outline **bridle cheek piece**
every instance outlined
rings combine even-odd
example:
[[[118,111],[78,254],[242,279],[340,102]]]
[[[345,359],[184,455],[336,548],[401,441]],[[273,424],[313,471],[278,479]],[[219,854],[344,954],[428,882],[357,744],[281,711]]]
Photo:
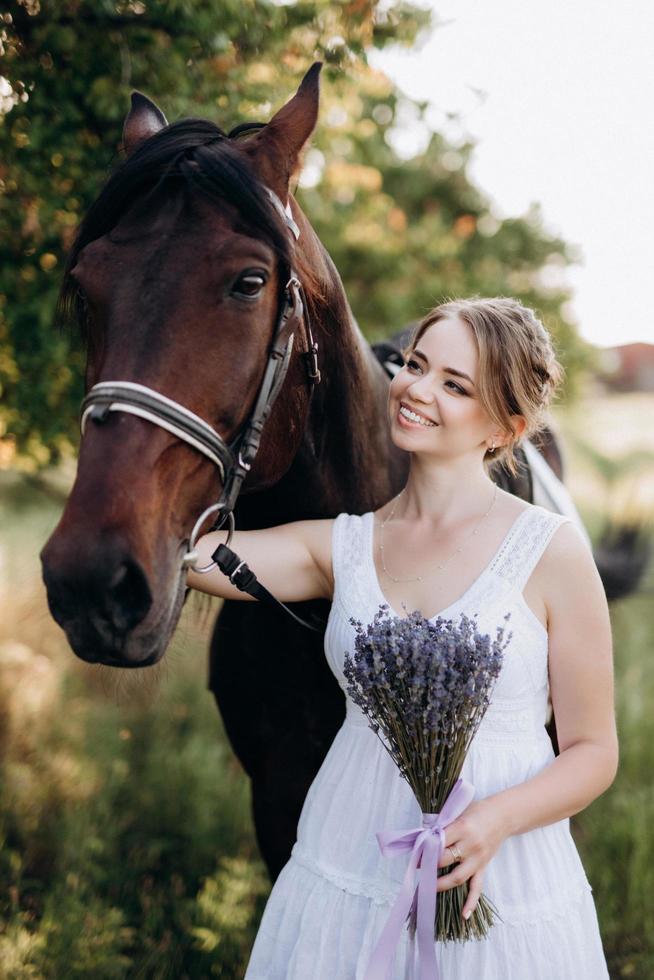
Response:
[[[198,518],[190,535],[188,549],[182,559],[182,567],[205,573],[218,566],[229,576],[233,583],[259,598],[266,592],[246,566],[228,549],[234,529],[233,510],[243,482],[251,468],[258,451],[264,426],[286,377],[297,331],[303,327],[307,343],[303,358],[311,391],[319,383],[318,346],[312,335],[305,295],[301,282],[291,267],[285,288],[262,380],[251,415],[229,445],[210,424],[184,406],[148,386],[128,381],[100,381],[88,391],[81,404],[81,432],[83,436],[88,418],[101,425],[112,411],[121,411],[147,420],[173,434],[209,458],[218,468],[223,486],[219,500],[205,509]],[[209,530],[218,529],[228,522],[228,536],[225,544],[219,546],[208,565],[197,566],[198,553],[195,548],[203,524],[211,514],[219,514]],[[267,190],[271,200],[296,240],[300,233],[288,204],[284,206],[274,192]]]

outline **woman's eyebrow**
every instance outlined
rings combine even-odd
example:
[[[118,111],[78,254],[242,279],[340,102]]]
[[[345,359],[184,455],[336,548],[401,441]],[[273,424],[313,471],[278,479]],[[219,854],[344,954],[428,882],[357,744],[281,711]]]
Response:
[[[470,383],[473,388],[475,387],[474,383],[470,377],[465,373],[453,368],[445,367],[443,369],[444,373],[448,373],[466,380]]]
[[[465,373],[456,369],[449,367],[444,367],[442,372],[448,373],[466,380],[471,384],[474,389],[475,386],[473,380]],[[417,349],[412,350],[413,355],[418,357],[428,364],[428,359],[424,353]]]

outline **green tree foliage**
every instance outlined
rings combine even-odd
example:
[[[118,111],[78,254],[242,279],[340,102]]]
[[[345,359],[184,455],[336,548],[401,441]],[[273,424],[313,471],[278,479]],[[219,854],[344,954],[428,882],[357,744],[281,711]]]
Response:
[[[322,117],[299,192],[301,202],[340,269],[356,315],[369,336],[389,335],[445,297],[475,293],[517,295],[539,308],[556,335],[571,374],[584,357],[584,348],[563,313],[568,295],[541,271],[566,265],[572,257],[563,242],[546,234],[537,213],[500,223],[491,215],[488,201],[466,176],[470,146],[454,147],[435,133],[424,153],[404,159],[397,122],[407,107],[419,116],[424,107],[411,103],[382,74],[366,65],[366,51],[392,43],[410,45],[429,24],[429,14],[405,0],[308,0],[287,4],[259,0],[67,0],[14,0],[0,20],[0,464],[37,468],[75,452],[84,353],[77,338],[54,328],[53,313],[65,257],[79,222],[117,156],[130,91],[136,87],[156,99],[170,120],[190,115],[209,117],[226,129],[244,120],[264,120],[292,94],[304,71],[315,58],[324,60]]]

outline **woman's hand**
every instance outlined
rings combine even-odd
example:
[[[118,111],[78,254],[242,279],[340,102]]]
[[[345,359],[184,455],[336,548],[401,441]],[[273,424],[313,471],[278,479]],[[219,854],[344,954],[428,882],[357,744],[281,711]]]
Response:
[[[469,882],[469,891],[463,910],[463,916],[466,920],[473,912],[480,898],[485,868],[509,833],[502,809],[491,797],[481,800],[473,801],[459,817],[444,829],[445,844],[438,868],[451,866],[454,862],[454,856],[448,848],[453,848],[454,854],[460,855],[460,860],[450,872],[437,878],[437,891],[441,892]]]

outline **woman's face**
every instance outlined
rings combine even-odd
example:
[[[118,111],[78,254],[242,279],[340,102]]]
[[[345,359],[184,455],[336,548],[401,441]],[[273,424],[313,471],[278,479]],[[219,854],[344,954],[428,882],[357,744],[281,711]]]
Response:
[[[450,317],[432,324],[421,336],[414,350],[407,356],[405,365],[392,380],[389,396],[389,411],[392,439],[401,449],[442,457],[457,457],[492,444],[495,427],[482,407],[477,394],[479,359],[475,338],[470,327],[457,317]]]

